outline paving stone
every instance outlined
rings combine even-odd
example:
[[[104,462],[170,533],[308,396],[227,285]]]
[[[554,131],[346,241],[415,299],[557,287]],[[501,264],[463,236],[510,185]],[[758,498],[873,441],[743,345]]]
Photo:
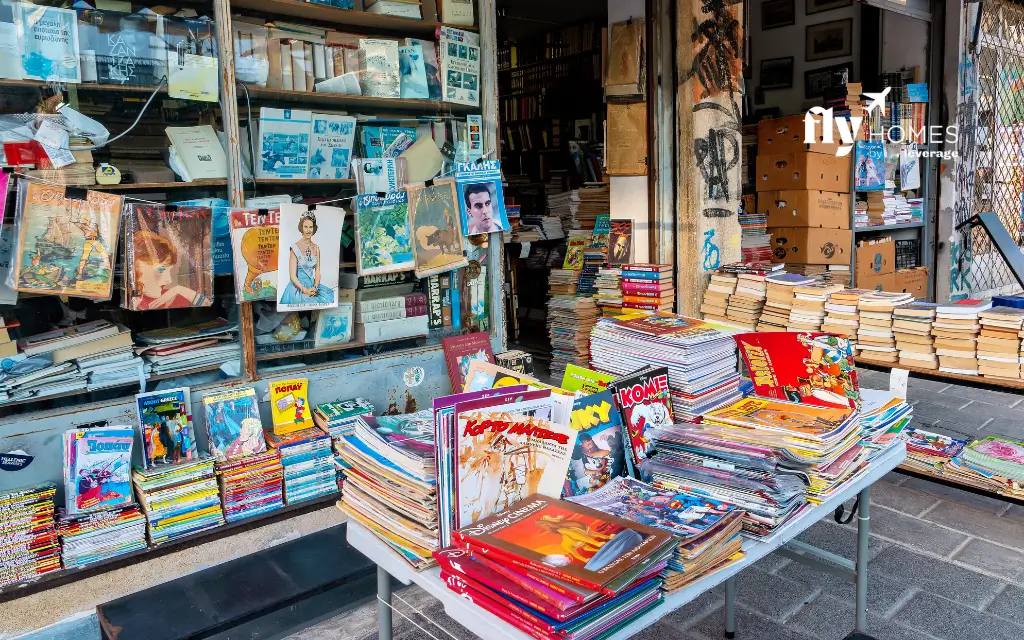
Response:
[[[752,567],[740,573],[736,578],[736,589],[737,601],[769,617],[779,620],[783,619],[811,599],[817,591],[816,587],[787,580]]]
[[[1024,626],[1024,589],[1014,585],[1010,585],[1002,592],[997,597],[989,606],[986,611],[990,613],[1001,617],[1023,626]]]
[[[900,473],[896,471],[892,471],[883,476],[882,481],[891,484],[900,485],[904,484],[908,477],[904,474]]]
[[[1002,418],[994,418],[980,429],[978,437],[986,437],[990,435],[1004,436],[1014,439],[1024,439],[1024,421],[1020,420],[1010,420]]]
[[[442,603],[435,600],[433,604],[425,609],[421,609],[423,615],[412,616],[416,622],[432,635],[438,638],[450,638],[449,634],[461,640],[472,640],[478,636],[446,614]],[[438,627],[445,630],[442,632]]]
[[[871,510],[870,521],[870,531],[874,534],[920,550],[944,556],[951,553],[968,539],[966,535],[908,515],[884,508]]]
[[[1001,514],[1001,517],[1024,524],[1024,506],[1021,505],[1011,504],[1007,510]]]
[[[802,583],[819,587],[832,598],[838,597],[849,603],[852,608],[856,600],[856,586],[854,582],[833,574],[794,561],[778,572],[779,576],[795,582]],[[901,601],[912,588],[896,580],[882,576],[872,570],[869,562],[868,579],[868,611],[883,616],[887,615],[897,602]]]
[[[709,591],[704,593],[689,603],[672,612],[667,614],[662,618],[662,622],[669,623],[675,630],[684,630],[693,626],[706,616],[711,615],[724,605],[724,585],[720,585]]]
[[[901,547],[894,545],[885,549],[872,559],[869,566],[869,575],[873,574],[889,578],[910,586],[914,586],[928,592],[941,595],[969,606],[979,608],[988,602],[1003,585],[1001,581],[937,559],[922,555]]]
[[[927,396],[927,399],[916,400],[912,399],[910,401],[915,408],[915,417],[919,409],[926,412],[945,411],[960,411],[971,404],[971,400],[951,396],[944,393],[935,393]]]
[[[854,629],[856,621],[855,604],[824,594],[787,620],[786,627],[806,633],[820,640],[842,640]],[[871,614],[869,609],[867,633],[878,640],[927,640],[929,636],[888,621],[881,617]]]
[[[871,500],[872,506],[879,505],[912,515],[917,515],[936,504],[940,499],[936,496],[911,489],[905,485],[898,485],[883,481],[875,483],[871,488]],[[907,480],[907,476],[903,476],[903,480]]]
[[[930,426],[926,428],[937,433],[956,438],[970,441],[978,437],[982,426],[982,421],[969,424],[956,420],[948,419],[948,414],[943,414],[940,419],[932,421]],[[917,422],[915,414],[914,423]]]
[[[908,390],[914,388],[919,388],[934,391],[939,391],[947,389],[952,386],[948,380],[938,379],[931,379],[919,377],[915,375],[910,376],[908,383]],[[888,376],[885,381],[888,382]]]
[[[680,630],[676,628],[663,619],[631,637],[631,640],[664,640],[667,638],[671,638],[675,639],[680,637]]]
[[[1019,522],[1009,519],[1000,517],[988,512],[952,503],[942,503],[926,514],[924,519],[961,531],[970,531],[973,536],[1002,544],[1017,549],[1024,550],[1024,529]]]
[[[941,391],[943,396],[960,398],[977,402],[982,402],[997,405],[1004,407],[1009,407],[1019,403],[1024,399],[1024,395],[1007,391],[978,388],[954,384]]]
[[[777,570],[791,562],[792,561],[776,552],[772,552],[757,562],[754,566],[763,571],[770,573],[777,573]]]
[[[964,490],[921,478],[910,477],[900,488],[911,489],[931,495],[946,501],[955,503],[995,514],[1005,511],[1007,504],[1005,500],[999,498],[975,494]],[[874,498],[874,489],[872,494]]]
[[[736,607],[736,636],[742,640],[816,640],[813,636],[804,634],[739,606]],[[714,615],[707,616],[693,629],[705,638],[717,640],[722,638],[725,630],[724,619],[724,611]]]
[[[843,526],[836,524],[830,518],[826,521],[820,521],[798,536],[797,539],[822,549],[852,560],[856,558],[857,546],[857,532],[855,524],[856,517],[849,526]],[[869,538],[869,558],[873,557],[889,544],[877,538]]]
[[[920,592],[893,617],[894,621],[944,639],[953,640],[1019,640],[1024,631],[1024,627],[1015,625],[988,613],[984,613],[942,598]]]
[[[994,575],[1012,580],[1019,579],[1024,571],[1024,553],[1013,550],[981,540],[974,539],[963,549],[956,554],[953,559]],[[1024,599],[1020,603],[1024,608]]]
[[[964,411],[968,411],[980,418],[992,418],[1024,422],[1024,408],[1020,404],[1016,407],[1011,407],[989,402],[975,401],[970,404]]]

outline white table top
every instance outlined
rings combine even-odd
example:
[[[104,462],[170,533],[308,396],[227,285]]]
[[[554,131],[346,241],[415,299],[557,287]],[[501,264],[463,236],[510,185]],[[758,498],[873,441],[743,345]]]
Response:
[[[664,616],[692,601],[785,544],[820,520],[831,515],[838,506],[852,498],[898,466],[907,457],[903,442],[898,442],[870,463],[869,471],[856,481],[850,483],[824,503],[804,509],[801,513],[778,529],[769,539],[758,541],[744,538],[743,545],[746,557],[730,566],[715,572],[679,591],[665,597],[664,602],[629,624],[612,637],[617,640],[627,638],[654,624]],[[350,544],[402,583],[418,585],[443,603],[447,614],[480,637],[490,640],[528,640],[530,636],[465,599],[447,587],[441,579],[437,567],[417,573],[397,554],[359,523],[351,519],[347,522],[347,539]]]

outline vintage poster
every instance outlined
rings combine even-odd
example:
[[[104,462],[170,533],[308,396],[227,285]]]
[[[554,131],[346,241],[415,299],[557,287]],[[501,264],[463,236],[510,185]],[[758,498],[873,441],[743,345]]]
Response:
[[[169,207],[144,204],[128,204],[126,208],[126,235],[124,307],[133,311],[212,306],[213,278],[211,242],[213,210],[205,207]]]
[[[463,232],[466,236],[503,231],[510,229],[504,202],[500,160],[480,161],[482,162],[456,163],[456,182],[459,200],[460,221]]]
[[[598,490],[610,481],[625,474],[625,451],[621,419],[612,391],[606,390],[576,399],[571,413],[571,426],[578,432],[577,443],[573,451],[562,493],[563,497],[574,496]]]
[[[173,464],[198,458],[196,439],[193,428],[190,391],[188,387],[183,387],[139,394],[135,395],[140,428],[140,433],[144,448],[143,455],[144,468],[149,469],[159,465]]]
[[[337,307],[338,301],[340,258],[340,240],[345,214],[344,208],[318,206],[314,212],[302,204],[282,204],[280,209],[279,230],[277,311],[311,310]]]
[[[814,332],[781,332],[777,333],[747,333],[734,336],[758,396],[818,406],[858,407],[860,403],[860,391],[849,339],[831,334]]]
[[[649,433],[652,429],[672,426],[673,422],[668,375],[668,369],[664,367],[647,367],[609,383],[609,388],[614,394],[616,404],[619,409],[629,451],[625,460],[629,475],[639,478],[639,464],[648,457],[651,445]]]
[[[266,444],[255,389],[246,387],[220,393],[209,394],[203,398],[210,452],[217,461],[221,462],[266,451]]]
[[[65,188],[46,185],[33,181],[20,181],[22,207],[17,221],[18,237],[14,258],[15,290],[22,292],[72,296],[104,301],[111,297],[114,265],[120,226],[122,197],[97,191],[88,191],[85,199],[65,199]]]
[[[451,180],[442,180],[428,186],[407,186],[409,216],[413,239],[413,252],[416,276],[422,278],[467,266],[468,261],[465,255],[456,202],[455,182]]]
[[[280,213],[275,210],[260,212],[254,209],[232,210],[230,216],[231,241],[236,291],[239,302],[249,302],[257,300],[271,300],[277,298],[277,277],[279,242],[279,231]]]
[[[410,234],[408,194],[404,191],[389,192],[383,197],[373,194],[364,194],[357,196],[356,218],[357,272],[360,276],[413,270],[415,264]]]

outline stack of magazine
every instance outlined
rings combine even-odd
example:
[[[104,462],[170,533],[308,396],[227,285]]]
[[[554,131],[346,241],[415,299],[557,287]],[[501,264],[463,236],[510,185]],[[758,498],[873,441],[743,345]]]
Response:
[[[57,536],[54,526],[54,499],[56,485],[47,483],[17,490],[0,492],[0,510],[3,514],[0,524],[0,537],[3,541],[3,558],[0,562],[0,587],[37,577],[59,569],[61,554]]]
[[[136,351],[145,361],[146,376],[166,376],[237,360],[241,358],[241,347],[236,335],[238,328],[237,323],[218,318],[211,321],[138,333]]]
[[[216,468],[219,479],[225,519],[229,523],[270,512],[284,506],[283,499],[283,471],[279,451],[265,451],[261,453],[217,464]]]
[[[374,405],[366,399],[358,398],[321,404],[315,406],[313,413],[314,422],[334,439],[340,438],[352,432],[360,416],[372,416],[375,409]]]
[[[146,518],[135,503],[90,513],[70,514],[64,510],[60,510],[58,521],[58,531],[62,541],[63,564],[66,569],[72,569],[146,548]]]
[[[286,505],[331,494],[337,491],[336,477],[330,436],[317,426],[283,435],[267,431],[265,435],[269,447],[280,452],[284,476],[284,497]]]
[[[133,473],[133,482],[137,497],[148,522],[148,536],[150,544],[157,545],[224,524],[224,518],[214,466],[214,459],[208,456],[176,464],[157,466],[147,469],[136,468]]]

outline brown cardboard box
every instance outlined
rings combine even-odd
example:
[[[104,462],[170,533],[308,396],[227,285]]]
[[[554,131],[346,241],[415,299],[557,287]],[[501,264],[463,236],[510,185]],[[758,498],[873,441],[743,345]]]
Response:
[[[851,160],[849,156],[842,158],[830,155],[815,153],[802,152],[786,154],[758,155],[756,159],[756,191],[792,190],[804,190],[808,189],[849,194],[851,178]]]
[[[838,125],[833,124],[833,143],[822,143],[823,134],[821,123],[821,116],[815,116],[814,143],[807,143],[805,139],[805,114],[800,114],[782,118],[767,120],[763,120],[758,123],[758,152],[762,154],[780,154],[804,152],[806,151],[835,156],[840,146],[840,138]],[[855,139],[863,138],[858,129]]]
[[[772,235],[773,262],[778,263],[785,262],[809,264],[849,264],[852,239],[852,232],[847,230],[808,228],[778,227],[767,229]]]
[[[849,194],[810,190],[786,190],[784,191],[764,191],[757,194],[757,212],[767,214],[767,226],[772,227],[816,227],[836,229],[850,229],[851,203]]]
[[[858,283],[863,276],[891,274],[895,272],[895,242],[890,238],[884,242],[868,245],[858,246],[856,251],[855,266],[855,273]]]
[[[917,299],[923,299],[927,298],[929,273],[927,267],[918,267],[911,269],[903,269],[895,271],[895,287],[894,291],[911,293]]]
[[[859,289],[894,292],[892,291],[898,291],[898,287],[896,283],[896,276],[893,272],[886,274],[870,274],[862,276],[858,274],[856,278],[856,287]]]

